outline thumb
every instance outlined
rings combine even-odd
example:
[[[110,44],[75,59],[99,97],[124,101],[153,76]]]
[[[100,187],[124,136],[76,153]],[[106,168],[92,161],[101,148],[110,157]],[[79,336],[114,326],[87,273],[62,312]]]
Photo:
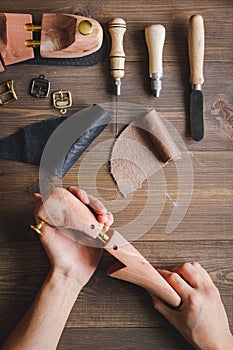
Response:
[[[42,231],[42,235],[39,235],[39,238],[48,255],[49,255],[49,252],[53,244],[55,237],[56,233],[57,235],[57,231],[56,229],[49,226],[45,224],[42,228],[41,231]]]

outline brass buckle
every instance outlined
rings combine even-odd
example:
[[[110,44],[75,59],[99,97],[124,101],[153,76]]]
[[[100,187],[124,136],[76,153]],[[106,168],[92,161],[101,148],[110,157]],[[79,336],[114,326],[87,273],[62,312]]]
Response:
[[[10,80],[0,85],[0,105],[5,105],[16,100],[17,100],[17,96],[14,90],[13,84],[13,80]]]
[[[72,106],[72,97],[70,92],[68,91],[67,91],[60,90],[53,93],[53,105],[55,108],[60,110],[61,114],[65,114],[67,112],[67,108],[68,108]]]

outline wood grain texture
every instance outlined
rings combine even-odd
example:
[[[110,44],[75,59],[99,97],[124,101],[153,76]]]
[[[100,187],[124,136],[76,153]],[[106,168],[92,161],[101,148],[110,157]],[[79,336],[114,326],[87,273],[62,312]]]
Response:
[[[151,77],[153,73],[163,73],[163,50],[165,39],[165,27],[159,24],[153,24],[145,28],[145,38],[147,46],[149,58],[149,73]]]
[[[43,14],[42,19],[41,41],[40,46],[40,53],[41,57],[60,58],[71,58],[82,57],[94,53],[101,47],[103,39],[103,31],[101,26],[95,19],[87,18],[93,30],[87,35],[83,35],[79,30],[79,24],[86,19],[85,17],[73,15],[61,14]]]
[[[114,260],[109,254],[105,253],[95,275],[81,293],[75,304],[67,324],[67,328],[106,327],[156,327],[160,328],[167,326],[163,319],[153,308],[148,294],[142,289],[129,283],[112,279],[106,275],[106,270]],[[1,243],[1,260],[0,275],[2,287],[0,298],[1,307],[3,311],[0,323],[0,329],[6,330],[13,325],[32,301],[49,267],[48,260],[38,240],[32,237],[30,242]],[[232,242],[226,241],[219,241],[214,244],[210,241],[200,242],[190,240],[181,242],[144,242],[133,243],[135,247],[141,252],[152,265],[158,268],[169,268],[187,261],[198,260],[209,272],[220,291],[227,310],[231,327],[233,327],[233,304],[231,296],[233,283],[232,268]]]
[[[71,329],[66,329],[61,338],[58,348],[58,350],[75,350],[80,343],[80,339],[84,339],[84,343],[82,346],[82,350],[87,350],[95,348],[98,346],[101,349],[105,349],[110,346],[108,345],[109,334],[111,334],[111,350],[131,350],[134,348],[141,348],[144,350],[158,349],[171,350],[176,349],[189,350],[193,350],[193,347],[186,342],[179,334],[172,330],[168,327],[171,332],[169,339],[166,330],[153,328],[148,329],[146,328],[115,328],[105,329],[101,328],[97,330],[92,328],[83,330]]]
[[[189,23],[188,44],[189,51],[190,71],[190,84],[203,84],[204,82],[203,70],[204,58],[204,46],[205,38],[204,29],[204,25],[202,16],[198,15],[193,15],[195,16],[191,16]]]
[[[184,218],[172,233],[166,233],[166,227],[179,191],[177,167],[172,163],[164,169],[164,173],[152,179],[150,190],[146,182],[127,204],[119,199],[119,209],[115,214],[115,225],[122,234],[128,230],[124,226],[139,216],[149,197],[154,203],[138,224],[137,229],[139,233],[143,231],[145,222],[149,221],[156,213],[161,213],[146,234],[138,238],[134,245],[154,267],[169,268],[187,261],[199,261],[209,272],[220,290],[233,332],[233,252],[232,228],[233,224],[233,177],[232,173],[233,157],[233,96],[232,92],[233,80],[232,24],[233,6],[232,0],[197,0],[191,4],[184,0],[165,1],[137,0],[133,2],[128,0],[74,1],[53,0],[49,1],[16,0],[2,5],[1,12],[32,13],[34,22],[40,22],[42,13],[67,13],[92,17],[102,24],[109,45],[110,41],[107,25],[112,18],[122,17],[126,21],[127,31],[124,37],[124,46],[126,55],[125,74],[122,84],[121,102],[134,103],[155,108],[168,120],[181,136],[189,152],[192,163],[194,178],[191,202]],[[69,350],[80,348],[85,350],[104,349],[110,344],[112,349],[132,349],[147,350],[156,349],[187,350],[191,348],[153,308],[147,293],[137,286],[107,277],[105,272],[114,260],[105,252],[97,272],[78,298],[70,316],[58,348]],[[0,343],[5,338],[31,303],[49,268],[48,260],[40,244],[29,229],[29,224],[33,222],[33,193],[38,190],[38,167],[30,165],[0,160],[0,208],[1,218],[0,241]],[[73,106],[66,115],[95,103],[114,103],[113,82],[109,70],[109,60],[107,56],[103,63],[87,68],[21,65],[9,66],[0,75],[1,82],[13,79],[18,101],[0,108],[0,138],[5,137],[32,123],[60,115],[51,105],[50,99],[34,99],[28,93],[31,80],[41,74],[51,81],[51,90],[70,90],[73,98]],[[204,63],[205,81],[203,88],[205,103],[205,139],[197,144],[190,139],[188,126],[189,96],[188,27],[189,17],[197,13],[203,17],[205,25],[205,59]],[[63,186],[85,183],[85,189],[93,194],[96,187],[99,195],[110,208],[114,199],[118,198],[115,185],[109,173],[108,153],[96,148],[94,162],[85,162],[85,157],[90,153],[92,148],[113,137],[115,128],[110,124],[63,179]],[[147,48],[144,36],[145,26],[160,23],[167,29],[163,55],[163,91],[158,100],[151,96]],[[124,125],[125,117],[119,115],[120,125]],[[165,177],[166,190],[161,191]],[[97,168],[97,176],[93,183],[93,175]],[[160,207],[164,198],[164,208]],[[179,170],[183,173],[185,165]]]
[[[34,58],[34,53],[32,48],[25,48],[25,40],[32,40],[32,33],[24,30],[24,24],[31,23],[32,19],[32,15],[28,14],[5,13],[0,15],[1,28],[0,47],[0,55],[5,66],[9,65],[26,60]],[[17,26],[15,25],[17,22]]]

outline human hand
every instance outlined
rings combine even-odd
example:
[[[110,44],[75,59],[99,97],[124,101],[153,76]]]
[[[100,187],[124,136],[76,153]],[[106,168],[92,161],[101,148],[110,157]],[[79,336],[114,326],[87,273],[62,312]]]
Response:
[[[83,190],[73,186],[71,186],[66,189],[72,194],[83,202],[83,204],[88,205],[93,209],[96,215],[97,220],[104,225],[103,228],[104,232],[105,230],[106,232],[113,223],[114,219],[112,213],[108,212],[103,203],[96,198],[91,195],[89,195]]]
[[[94,272],[101,258],[102,250],[97,248],[83,245],[73,240],[68,230],[61,228],[54,228],[47,225],[44,225],[41,230],[44,236],[40,236],[41,242],[45,249],[51,263],[52,270],[74,279],[78,282],[81,288],[86,284]],[[104,228],[107,229],[113,222],[113,218],[112,214],[107,212],[107,210],[100,201],[91,196],[88,196],[86,192],[75,187],[70,187],[66,189],[85,204],[89,204],[97,214],[97,220],[104,224]],[[36,221],[38,222],[38,216],[37,214],[42,205],[42,200],[40,194],[36,193],[35,196],[36,203],[35,214]]]
[[[159,272],[181,297],[182,301],[180,307],[176,309],[170,307],[162,301],[153,295],[151,295],[154,307],[197,349],[206,350],[229,350],[233,349],[233,337],[230,331],[227,317],[219,292],[217,288],[204,268],[198,262],[186,263],[172,270],[172,272],[165,270],[159,270]]]

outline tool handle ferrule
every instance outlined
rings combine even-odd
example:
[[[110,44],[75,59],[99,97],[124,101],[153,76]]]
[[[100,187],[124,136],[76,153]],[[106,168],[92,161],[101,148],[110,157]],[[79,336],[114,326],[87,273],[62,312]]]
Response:
[[[149,74],[151,78],[153,74],[161,73],[160,74],[164,73],[163,72],[163,63],[162,65],[163,50],[165,39],[165,27],[159,24],[154,24],[145,28],[145,37],[148,50],[149,58]]]
[[[188,41],[189,54],[190,70],[190,84],[194,85],[204,84],[203,68],[204,58],[204,25],[202,16],[198,15],[195,15],[190,18],[189,24]]]
[[[110,62],[110,68],[111,74],[114,79],[123,78],[124,76],[125,53],[124,50],[123,45],[123,41],[124,35],[126,31],[126,22],[121,18],[116,18],[109,22],[108,29],[111,37],[111,41]]]

